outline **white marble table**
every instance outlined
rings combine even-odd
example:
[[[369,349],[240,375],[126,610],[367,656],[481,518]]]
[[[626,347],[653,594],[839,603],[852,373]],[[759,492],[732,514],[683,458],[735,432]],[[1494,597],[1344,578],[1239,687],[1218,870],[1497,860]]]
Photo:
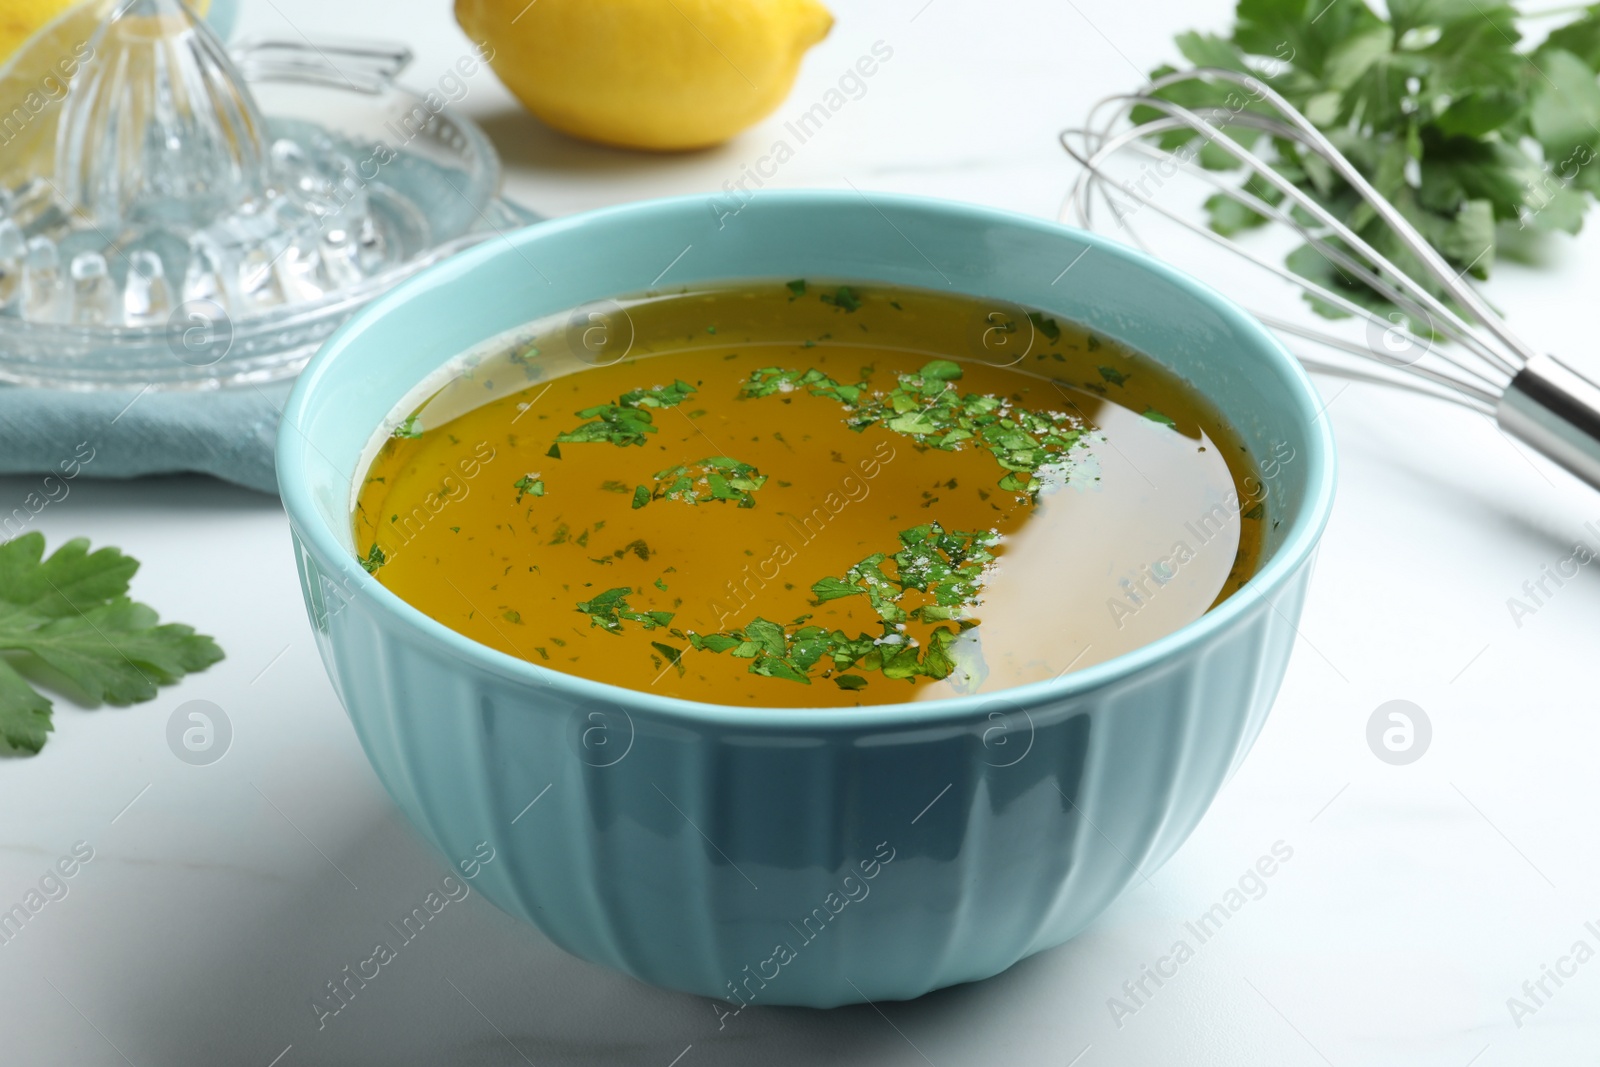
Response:
[[[86,711],[63,705],[43,755],[0,762],[0,911],[21,900],[60,856],[93,849],[56,899],[0,950],[0,1063],[139,1067],[594,1064],[660,1067],[730,1064],[1017,1065],[1392,1065],[1443,1067],[1593,1063],[1600,1031],[1600,961],[1562,962],[1578,940],[1600,950],[1600,837],[1594,833],[1600,712],[1594,689],[1600,577],[1587,568],[1517,626],[1506,603],[1600,518],[1600,497],[1508,443],[1487,421],[1443,405],[1324,382],[1343,457],[1342,488],[1288,680],[1255,750],[1184,849],[1078,939],[988,982],[905,1003],[828,1012],[757,1009],[722,1033],[707,1002],[654,990],[570,958],[475,896],[449,910],[320,1032],[307,999],[435,884],[442,869],[381,792],[327,683],[302,611],[282,513],[276,501],[195,478],[112,484],[80,481],[36,520],[52,542],[83,534],[143,559],[135,594],[219,637],[230,658],[142,707]],[[1226,18],[1226,5],[1065,0],[837,0],[838,28],[809,59],[793,98],[763,127],[712,153],[646,158],[573,143],[538,127],[484,74],[461,106],[484,122],[507,156],[510,192],[550,215],[669,192],[713,192],[766,152],[785,119],[807,108],[878,39],[894,56],[771,183],[919,192],[1054,215],[1072,171],[1053,140],[1098,94],[1133,85],[1139,70],[1170,56],[1171,31]],[[442,0],[246,0],[245,31],[404,38],[420,55],[407,80],[425,85],[468,48]],[[1490,293],[1533,341],[1594,367],[1592,293],[1600,268],[1594,225],[1541,269],[1502,268]],[[1169,978],[1132,998],[1126,991],[1278,841],[1293,857]],[[1408,767],[1380,762],[1365,741],[1368,716],[1391,698],[1421,705],[1434,727],[1429,751]],[[232,745],[220,763],[191,767],[168,750],[167,718],[187,700],[214,701],[232,722]],[[1518,1021],[1506,1006],[1548,964],[1571,972]],[[0,481],[0,511],[34,488],[19,477]]]

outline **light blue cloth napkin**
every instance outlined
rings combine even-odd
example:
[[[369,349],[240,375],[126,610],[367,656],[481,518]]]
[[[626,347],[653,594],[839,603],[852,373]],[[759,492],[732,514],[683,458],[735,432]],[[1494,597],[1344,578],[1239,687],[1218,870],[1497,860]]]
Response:
[[[145,475],[198,472],[267,493],[276,493],[273,457],[276,429],[292,383],[278,383],[266,386],[234,388],[212,392],[74,392],[43,389],[0,387],[0,474],[33,474],[78,477],[130,478]]]

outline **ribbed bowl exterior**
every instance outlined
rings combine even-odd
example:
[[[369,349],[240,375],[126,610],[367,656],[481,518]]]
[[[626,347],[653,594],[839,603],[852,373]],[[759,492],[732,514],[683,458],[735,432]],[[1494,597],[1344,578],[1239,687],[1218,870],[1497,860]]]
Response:
[[[394,801],[448,858],[468,858],[486,840],[497,854],[474,882],[497,906],[532,923],[567,951],[662,986],[743,1003],[827,1006],[864,1000],[903,999],[991,975],[1080,931],[1130,883],[1148,876],[1185,840],[1261,728],[1291,651],[1310,566],[1301,567],[1272,603],[1257,601],[1229,628],[1159,665],[1068,698],[1031,703],[998,696],[965,718],[928,725],[909,706],[902,726],[853,727],[848,710],[804,730],[665,716],[618,703],[587,702],[502,677],[419,635],[328,577],[328,565],[297,537],[298,557],[320,649],[368,756]]]
[[[716,998],[727,1013],[749,1003],[819,1006],[908,997],[993,974],[1080,931],[1130,883],[1149,876],[1185,839],[1259,732],[1289,659],[1315,546],[1332,507],[1333,445],[1313,386],[1263,326],[1197,282],[1110,241],[1036,219],[917,198],[791,191],[757,196],[737,212],[692,198],[636,204],[533,226],[440,264],[372,304],[330,341],[298,382],[279,432],[278,473],[309,609],[323,658],[369,758],[393,799],[453,866],[495,849],[473,881],[499,907],[534,924],[567,951],[659,985]],[[451,357],[528,320],[652,285],[669,263],[674,286],[730,277],[864,279],[1017,301],[1087,325],[1163,360],[1217,406],[1260,462],[1266,558],[1246,586],[1198,620],[1144,647],[1057,679],[985,696],[840,710],[719,707],[623,690],[535,666],[483,647],[415,611],[362,571],[350,540],[350,497],[375,429]]]

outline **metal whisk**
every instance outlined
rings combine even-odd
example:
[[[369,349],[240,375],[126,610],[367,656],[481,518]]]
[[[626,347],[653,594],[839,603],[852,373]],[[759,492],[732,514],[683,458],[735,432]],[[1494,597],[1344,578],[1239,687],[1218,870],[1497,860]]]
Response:
[[[1529,444],[1596,488],[1600,488],[1600,386],[1552,356],[1537,352],[1515,335],[1463,277],[1306,117],[1257,77],[1225,69],[1198,69],[1157,78],[1137,92],[1108,97],[1095,106],[1083,127],[1062,132],[1062,145],[1084,168],[1062,210],[1063,219],[1094,229],[1096,195],[1131,241],[1150,251],[1131,219],[1147,208],[1366,323],[1368,344],[1256,310],[1256,317],[1283,336],[1308,370],[1402,387],[1463,405],[1493,418],[1505,432]],[[1112,161],[1130,156],[1150,160],[1168,177],[1182,171],[1270,221],[1292,228],[1336,267],[1364,281],[1402,311],[1407,322],[1391,320],[1212,229],[1179,206],[1164,204],[1146,182],[1118,181]],[[1229,127],[1264,131],[1318,157],[1368,204],[1449,300],[1440,299],[1254,152],[1229,135]],[[1237,172],[1218,172],[1191,165],[1201,144],[1226,152],[1283,197],[1275,205],[1237,185]],[[1156,95],[1164,89],[1189,80],[1233,85],[1224,107],[1190,109]],[[1157,144],[1159,135],[1186,129],[1200,135],[1171,151]],[[1160,116],[1128,125],[1123,122],[1140,106]],[[1443,344],[1407,328],[1414,322],[1426,323]]]

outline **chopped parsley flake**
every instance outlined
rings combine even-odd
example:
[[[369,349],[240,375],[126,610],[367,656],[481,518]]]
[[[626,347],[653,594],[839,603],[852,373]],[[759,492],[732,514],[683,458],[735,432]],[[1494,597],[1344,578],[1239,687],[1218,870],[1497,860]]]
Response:
[[[1045,316],[1038,312],[1028,312],[1028,318],[1037,331],[1043,334],[1047,339],[1053,343],[1059,340],[1061,336],[1061,330],[1059,324],[1053,319]]]
[[[849,313],[853,313],[862,306],[861,302],[857,294],[849,286],[840,286],[834,294],[821,294],[820,299],[824,302],[837,307]]]
[[[833,399],[853,409],[845,422],[858,432],[876,424],[916,439],[919,444],[954,452],[970,445],[987,449],[1007,472],[998,484],[1008,491],[1036,493],[1041,486],[1036,474],[1045,464],[1059,462],[1084,437],[1078,421],[1064,414],[1037,412],[1015,405],[1009,398],[961,392],[952,384],[963,376],[960,364],[947,360],[933,360],[916,373],[897,375],[897,385],[886,393],[870,389],[866,381],[843,385],[815,368],[802,372],[776,367],[755,370],[741,388],[742,397],[757,398],[803,390],[815,396]]]
[[[631,552],[641,560],[647,561],[652,553],[647,543],[642,539],[636,539],[621,548],[614,551],[613,556],[619,559]]]
[[[1153,408],[1149,408],[1142,415],[1147,419],[1159,423],[1168,427],[1175,428],[1176,424],[1171,418]]]
[[[892,555],[873,554],[852,567],[844,577],[825,577],[811,586],[819,604],[848,596],[866,595],[883,624],[880,635],[850,634],[809,623],[806,615],[785,626],[758,616],[741,628],[710,634],[686,633],[693,649],[750,660],[749,673],[811,685],[813,670],[819,667],[843,689],[859,690],[868,683],[862,675],[835,674],[852,668],[899,681],[919,677],[945,679],[959,666],[950,648],[960,633],[977,625],[968,615],[976,603],[997,536],[991,532],[948,532],[934,522],[900,532],[901,549]],[[904,632],[906,622],[955,623],[956,629],[938,625],[921,646]]]
[[[651,646],[663,656],[668,664],[676,668],[680,676],[685,675],[685,669],[681,661],[685,651],[684,649],[674,647],[658,642],[651,642]]]
[[[722,455],[703,459],[656,473],[654,490],[648,490],[642,485],[635,490],[634,508],[641,507],[652,500],[669,500],[692,504],[714,501],[731,501],[741,508],[752,508],[755,504],[753,493],[761,488],[768,479],[753,466]]]
[[[578,603],[575,610],[589,615],[592,627],[599,627],[611,633],[617,634],[622,632],[622,620],[640,622],[647,631],[670,625],[674,613],[657,611],[643,612],[633,611],[625,599],[636,591],[630,587],[618,587],[606,591],[587,601]]]
[[[555,443],[609,443],[622,447],[645,444],[647,434],[658,432],[649,409],[675,407],[697,391],[694,387],[680,380],[670,386],[633,390],[622,395],[615,403],[594,406],[576,412],[578,417],[591,420],[570,431],[559,434]]]
[[[891,555],[876,553],[853,565],[843,578],[826,576],[811,587],[817,604],[848,596],[866,595],[875,611],[886,624],[895,625],[910,621],[933,622],[962,620],[976,603],[986,567],[995,558],[989,550],[997,539],[991,532],[947,532],[935,522],[900,532],[901,550]],[[900,605],[909,591],[931,595],[932,601],[907,610]],[[893,563],[892,575],[883,569],[886,562]]]

